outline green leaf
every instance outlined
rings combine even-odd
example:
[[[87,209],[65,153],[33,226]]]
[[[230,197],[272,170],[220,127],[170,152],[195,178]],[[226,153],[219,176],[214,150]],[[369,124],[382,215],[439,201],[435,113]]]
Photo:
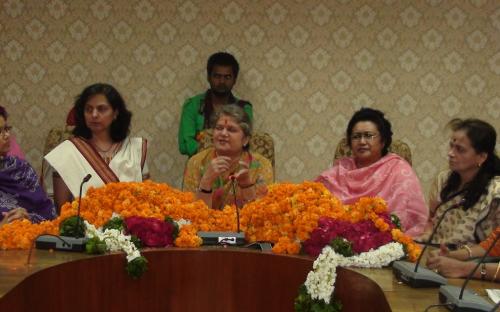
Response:
[[[148,263],[147,259],[143,256],[141,256],[127,263],[126,270],[129,275],[130,276],[134,279],[138,279],[143,273],[147,271],[148,268],[147,263]]]
[[[72,216],[62,221],[59,228],[61,237],[62,236],[77,237],[84,237],[85,235],[85,229],[86,229],[83,218],[75,216]]]
[[[99,237],[94,237],[90,239],[89,239],[86,244],[86,252],[90,254],[102,254],[106,252],[106,243],[98,238]]]
[[[331,303],[329,304],[322,300],[312,299],[310,295],[308,294],[306,286],[304,284],[299,287],[299,294],[295,300],[294,305],[294,310],[297,312],[341,312],[342,306],[339,301],[335,300],[331,300]]]
[[[179,233],[179,225],[174,220],[174,219],[169,216],[165,217],[164,221],[172,224],[174,228],[172,235],[173,240],[175,240],[177,237]]]
[[[402,230],[401,222],[400,221],[399,217],[395,214],[390,214],[390,217],[391,221],[398,229]]]
[[[135,246],[137,249],[141,249],[143,246],[142,241],[135,235],[131,235],[131,241]]]
[[[330,245],[336,253],[340,254],[346,257],[349,257],[353,255],[352,246],[351,242],[350,242],[344,238],[339,236],[331,240]]]
[[[115,229],[119,231],[124,231],[126,228],[126,226],[122,218],[120,217],[115,217],[111,219],[103,226],[103,232],[107,229]]]

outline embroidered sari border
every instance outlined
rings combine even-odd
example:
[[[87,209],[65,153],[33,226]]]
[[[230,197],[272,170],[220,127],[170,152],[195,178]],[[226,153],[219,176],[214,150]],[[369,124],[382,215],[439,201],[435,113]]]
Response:
[[[103,181],[106,184],[113,182],[119,182],[119,179],[116,175],[110,168],[94,148],[87,142],[83,139],[78,137],[74,137],[69,139],[74,145],[89,164],[99,176]]]

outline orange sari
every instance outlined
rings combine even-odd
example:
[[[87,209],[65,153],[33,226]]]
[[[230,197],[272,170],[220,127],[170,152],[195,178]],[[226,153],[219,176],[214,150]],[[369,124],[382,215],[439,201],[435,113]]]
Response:
[[[496,238],[500,233],[500,227],[498,227],[493,231],[492,231],[490,235],[483,241],[480,244],[481,247],[486,250],[490,248],[491,245]],[[489,256],[496,257],[500,257],[500,241],[497,241],[495,245],[492,249],[489,254]]]

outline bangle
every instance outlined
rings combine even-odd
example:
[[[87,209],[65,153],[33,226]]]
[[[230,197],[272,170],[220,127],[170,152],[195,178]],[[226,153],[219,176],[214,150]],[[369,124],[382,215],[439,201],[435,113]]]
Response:
[[[254,184],[256,183],[252,183],[248,185],[244,185],[244,186],[240,184],[238,184],[240,188],[241,189],[245,189],[249,188],[256,185]]]
[[[487,272],[486,269],[486,263],[483,262],[481,267],[480,276],[481,276],[481,280],[485,280]]]
[[[499,263],[497,265],[496,271],[493,277],[492,282],[495,282],[496,279],[500,269],[500,260]]]
[[[213,190],[211,189],[207,190],[200,187],[199,186],[197,190],[202,193],[209,194],[211,194]]]
[[[466,260],[471,259],[472,257],[472,251],[470,247],[466,245],[465,244],[462,248],[466,250],[467,250],[469,256],[468,257]]]

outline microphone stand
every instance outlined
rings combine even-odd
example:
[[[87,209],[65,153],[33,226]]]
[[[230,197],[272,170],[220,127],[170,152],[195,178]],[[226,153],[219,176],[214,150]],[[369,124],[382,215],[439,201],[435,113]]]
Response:
[[[91,174],[89,174],[85,176],[80,185],[79,194],[79,200],[77,212],[77,221],[75,233],[75,238],[79,238],[80,237],[79,232],[81,221],[80,215],[80,211],[82,195],[83,185],[90,180],[91,176],[92,178]]]
[[[240,223],[239,208],[238,201],[237,203],[235,180],[234,176],[231,176],[231,181],[233,193],[234,199],[234,203],[236,211],[237,225],[237,231],[239,234],[240,230]]]
[[[392,266],[395,277],[400,281],[414,288],[437,287],[447,284],[447,280],[437,273],[426,268],[419,268],[420,263],[422,260],[423,255],[429,245],[432,241],[436,232],[447,213],[452,210],[459,208],[463,203],[463,198],[459,202],[446,209],[440,217],[424,247],[415,264],[407,261],[395,261]],[[436,210],[445,203],[449,202],[453,198],[467,190],[463,189],[450,195],[447,199],[441,202],[436,208]]]
[[[37,249],[51,249],[67,251],[84,251],[87,240],[86,236],[80,237],[78,231],[81,225],[80,218],[80,209],[83,186],[85,183],[89,181],[92,176],[88,173],[83,179],[80,185],[79,202],[78,206],[77,215],[76,227],[74,237],[67,236],[63,236],[48,234],[44,234],[37,237],[35,241],[35,245]]]
[[[467,285],[472,278],[474,274],[496,244],[500,237],[498,234],[490,246],[477,264],[467,277],[461,288],[449,285],[440,286],[439,295],[440,302],[447,303],[454,307],[452,311],[463,312],[470,312],[474,311],[483,312],[481,311],[488,312],[494,307],[487,301],[471,291],[465,289]]]

